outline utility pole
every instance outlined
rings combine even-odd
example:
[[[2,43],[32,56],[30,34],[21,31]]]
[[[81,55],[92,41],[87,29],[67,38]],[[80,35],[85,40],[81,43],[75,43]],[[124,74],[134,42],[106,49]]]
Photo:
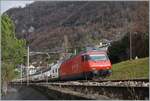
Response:
[[[41,72],[41,76],[40,80],[44,79],[43,78],[42,71]]]
[[[49,73],[48,71],[46,75],[47,79],[46,77],[46,82],[48,85],[48,73]],[[47,70],[48,68],[48,63],[47,65]]]
[[[77,51],[75,48],[74,53],[76,56]]]
[[[127,28],[129,31],[129,35],[130,39],[129,37],[130,41],[130,60],[132,60],[132,37],[131,32],[128,27],[129,27],[128,24],[128,22],[126,18]],[[127,13],[130,20],[131,16],[130,18],[129,8],[127,6]]]
[[[64,35],[64,44],[65,52],[68,52],[68,46],[69,48],[68,43],[69,43],[68,40],[68,36],[66,35]]]
[[[129,52],[130,58],[131,61],[132,59],[132,36],[130,31],[128,27],[128,19],[127,18],[125,19],[126,23],[126,29],[128,33],[129,31],[129,42],[130,40],[129,44],[130,48],[129,50],[130,54]],[[128,10],[127,8],[127,12],[128,14]],[[129,15],[129,17],[130,17],[130,16]]]
[[[21,65],[21,86],[22,84],[22,63]]]
[[[28,74],[29,70],[29,45],[27,48],[27,85],[29,85],[29,72]]]
[[[130,36],[130,60],[132,60],[132,37],[131,32],[129,32]]]

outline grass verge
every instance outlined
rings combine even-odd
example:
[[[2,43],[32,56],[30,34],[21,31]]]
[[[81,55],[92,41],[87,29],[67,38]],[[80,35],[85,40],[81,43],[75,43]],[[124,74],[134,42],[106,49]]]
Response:
[[[106,78],[109,79],[129,79],[144,78],[149,78],[149,59],[147,56],[146,58],[142,58],[135,60],[131,60],[131,61],[129,60],[125,61],[115,64],[112,65],[112,75]]]

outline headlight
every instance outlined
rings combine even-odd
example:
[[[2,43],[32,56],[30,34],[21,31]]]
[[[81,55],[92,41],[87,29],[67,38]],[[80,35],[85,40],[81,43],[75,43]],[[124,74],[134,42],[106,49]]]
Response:
[[[109,67],[106,67],[106,69],[109,69]]]
[[[96,70],[96,68],[92,68],[92,70]]]

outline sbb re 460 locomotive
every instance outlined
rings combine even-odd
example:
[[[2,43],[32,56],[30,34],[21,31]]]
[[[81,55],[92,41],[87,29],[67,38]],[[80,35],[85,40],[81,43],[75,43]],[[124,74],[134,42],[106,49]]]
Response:
[[[86,52],[80,53],[79,55],[75,56],[74,57],[63,62],[62,65],[61,65],[59,70],[60,74],[60,79],[63,80],[73,80],[86,79],[90,79],[97,76],[98,77],[106,76],[111,74],[111,70],[112,66],[110,61],[108,57],[106,52],[104,51],[88,51]]]

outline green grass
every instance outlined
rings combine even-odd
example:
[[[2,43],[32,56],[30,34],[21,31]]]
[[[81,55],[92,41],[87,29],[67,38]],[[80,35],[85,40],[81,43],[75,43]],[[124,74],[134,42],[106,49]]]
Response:
[[[149,59],[148,57],[146,58],[142,58],[135,60],[131,60],[125,61],[115,64],[112,65],[112,75],[106,78],[109,79],[129,79],[144,78],[149,78]]]

